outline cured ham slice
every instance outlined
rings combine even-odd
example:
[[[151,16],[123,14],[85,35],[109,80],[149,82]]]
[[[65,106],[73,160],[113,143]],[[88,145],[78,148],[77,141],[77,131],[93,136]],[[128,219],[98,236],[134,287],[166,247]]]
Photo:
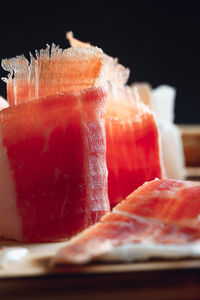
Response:
[[[142,259],[154,256],[173,256],[196,255],[200,256],[200,182],[179,181],[166,179],[150,181],[140,187],[114,208],[112,212],[103,217],[101,221],[80,234],[67,243],[67,245],[60,249],[53,259],[54,264],[70,263],[75,264],[81,264],[86,263],[92,260],[109,259],[131,260],[132,259]]]
[[[77,94],[73,93],[51,96],[8,108],[0,112],[1,153],[0,194],[0,235],[24,242],[56,241],[68,238],[99,220],[109,209],[109,203],[107,197],[107,171],[105,157],[105,134],[103,118],[105,95],[101,88],[85,90]]]
[[[101,51],[94,49],[88,51],[84,49],[72,49],[66,52],[54,47],[47,56],[46,50],[41,52],[37,60],[33,60],[28,66],[26,61],[22,66],[23,58],[19,58],[4,61],[2,65],[12,67],[8,82],[8,98],[10,107],[0,111],[0,233],[3,237],[25,242],[35,242],[58,241],[68,238],[99,220],[110,209],[107,194],[106,146],[104,118],[106,101],[106,91],[102,88],[93,88],[96,79],[99,75],[101,64]],[[59,82],[64,80],[66,85],[64,93]],[[66,78],[60,79],[59,74],[66,73]],[[30,71],[29,76],[24,72],[24,64],[26,65],[25,70]],[[78,68],[84,72],[79,76]],[[16,77],[12,78],[12,71]],[[38,99],[34,100],[37,96],[42,96]],[[67,78],[70,72],[71,77]]]
[[[119,64],[117,60],[103,53],[103,65],[101,71],[102,79],[107,89],[108,93],[106,117],[106,133],[107,155],[106,153],[108,172],[108,191],[111,207],[113,207],[131,193],[135,189],[145,182],[157,178],[161,178],[165,175],[164,168],[160,154],[160,149],[158,129],[151,111],[141,100],[137,90],[133,90],[126,84],[129,76],[129,70]],[[91,47],[90,44],[81,42],[74,38],[70,31],[66,36],[70,42],[71,46],[77,47],[77,46],[86,48]]]
[[[152,90],[148,84],[142,83],[135,83],[132,87],[137,89],[137,90],[140,95],[141,100],[151,108],[155,115],[160,133],[161,141],[161,147],[163,159],[167,177],[173,179],[177,179],[181,180],[185,179],[186,175],[184,156],[181,135],[178,126],[174,122],[174,118],[175,96],[176,92],[174,88],[166,85],[162,85]]]
[[[8,78],[2,78],[7,84],[7,98],[10,106],[26,102],[42,97],[56,94],[62,92],[67,92],[72,91],[77,92],[83,89],[89,88],[95,85],[95,83],[98,78],[102,63],[102,50],[96,47],[93,47],[86,49],[78,47],[76,48],[70,48],[63,50],[53,44],[50,48],[50,46],[35,53],[36,58],[30,53],[30,62],[23,56],[18,56],[14,58],[2,60],[2,65],[4,69],[10,73]]]
[[[156,178],[157,177],[161,178],[163,174],[160,155],[159,138],[157,127],[153,116],[150,110],[141,101],[138,96],[137,91],[132,91],[126,86],[121,92],[117,91],[117,97],[114,93],[110,94],[110,102],[107,106],[106,121],[107,164],[108,170],[108,190],[110,202],[112,207],[123,200],[126,196],[145,182]]]

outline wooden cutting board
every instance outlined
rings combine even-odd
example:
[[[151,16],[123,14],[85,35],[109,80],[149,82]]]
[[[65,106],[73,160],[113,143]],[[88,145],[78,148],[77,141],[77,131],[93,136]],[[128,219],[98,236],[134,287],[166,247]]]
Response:
[[[14,278],[25,277],[42,276],[60,274],[92,274],[113,273],[132,272],[145,271],[168,270],[183,269],[200,268],[200,259],[195,259],[167,260],[157,260],[144,262],[124,263],[95,263],[83,266],[61,266],[54,268],[51,267],[50,262],[51,257],[53,256],[60,247],[65,245],[65,242],[59,243],[31,244],[20,244],[20,243],[2,240],[0,242],[0,246],[11,246],[26,247],[29,251],[28,255],[20,262],[10,263],[0,268],[0,278]]]
[[[63,243],[50,244],[20,245],[25,246],[30,250],[30,254],[22,262],[10,264],[5,268],[0,270],[0,299],[5,300],[9,300],[13,299],[20,300],[33,300],[37,299],[41,300],[45,299],[52,300],[64,300],[68,299],[73,300],[98,300],[102,299],[107,300],[113,299],[118,300],[124,299],[151,300],[167,300],[172,299],[193,300],[199,299],[200,291],[200,259],[164,260],[131,263],[93,264],[78,267],[68,266],[59,267],[52,269],[49,264],[50,258]],[[1,241],[0,245],[6,245],[19,246],[16,242]]]

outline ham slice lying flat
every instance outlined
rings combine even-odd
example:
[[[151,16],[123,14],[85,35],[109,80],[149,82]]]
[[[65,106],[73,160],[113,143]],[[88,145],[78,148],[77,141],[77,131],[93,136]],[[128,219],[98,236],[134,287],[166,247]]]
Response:
[[[23,57],[3,61],[3,65],[12,73],[7,80],[8,88],[8,99],[10,107],[0,111],[0,235],[7,238],[25,242],[35,242],[58,241],[68,238],[99,220],[109,209],[107,189],[106,144],[104,119],[106,100],[105,90],[101,88],[94,88],[96,79],[99,75],[101,64],[101,51],[97,49],[71,49],[64,51],[53,46],[50,53],[46,50],[40,52],[40,56],[32,60],[30,65]],[[66,91],[61,90],[63,85]],[[39,95],[40,99],[35,100]]]
[[[162,180],[156,180],[146,183],[135,191],[119,204],[97,224],[84,231],[69,241],[65,247],[61,248],[53,259],[53,264],[81,264],[96,260],[107,259],[111,260],[115,259],[120,260],[145,259],[149,257],[162,257],[196,255],[200,256],[200,183],[196,182],[177,181],[173,180],[164,179]]]
[[[106,117],[105,115],[106,132],[107,154],[106,153],[108,172],[108,191],[111,207],[113,207],[146,181],[164,177],[164,168],[160,154],[159,136],[157,126],[153,115],[150,109],[141,101],[139,93],[127,85],[127,81],[129,76],[129,70],[123,66],[115,59],[103,53],[103,63],[101,71],[101,79],[108,90]],[[89,50],[92,46],[90,44],[81,42],[73,37],[72,33],[68,32],[67,37],[71,45],[75,47],[79,46]]]

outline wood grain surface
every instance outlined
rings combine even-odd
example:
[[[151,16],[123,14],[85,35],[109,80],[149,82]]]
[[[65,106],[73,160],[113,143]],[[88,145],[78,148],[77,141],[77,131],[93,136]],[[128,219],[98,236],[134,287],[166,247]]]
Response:
[[[179,125],[180,130],[182,138],[183,144],[184,152],[186,163],[187,166],[191,166],[195,167],[196,166],[200,166],[200,125]]]

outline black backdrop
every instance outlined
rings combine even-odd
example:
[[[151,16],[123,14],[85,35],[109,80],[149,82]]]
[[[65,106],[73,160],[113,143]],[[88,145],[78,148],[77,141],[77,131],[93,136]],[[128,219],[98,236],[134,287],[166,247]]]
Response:
[[[0,58],[12,57],[23,53],[27,56],[29,51],[40,49],[53,42],[64,48],[69,45],[65,38],[65,31],[72,30],[77,37],[84,41],[88,41],[102,48],[106,53],[118,58],[121,63],[130,68],[131,74],[129,82],[138,81],[147,81],[154,87],[160,84],[169,84],[177,88],[176,109],[176,123],[200,123],[199,109],[200,105],[200,13],[198,7],[198,1],[147,1],[141,0],[129,2],[123,1],[110,2],[90,1],[85,0],[80,3],[76,1],[31,2],[27,1],[22,3],[18,2],[1,5],[0,16]],[[5,83],[0,82],[0,95],[6,96]],[[6,72],[1,69],[0,76],[6,76]]]

